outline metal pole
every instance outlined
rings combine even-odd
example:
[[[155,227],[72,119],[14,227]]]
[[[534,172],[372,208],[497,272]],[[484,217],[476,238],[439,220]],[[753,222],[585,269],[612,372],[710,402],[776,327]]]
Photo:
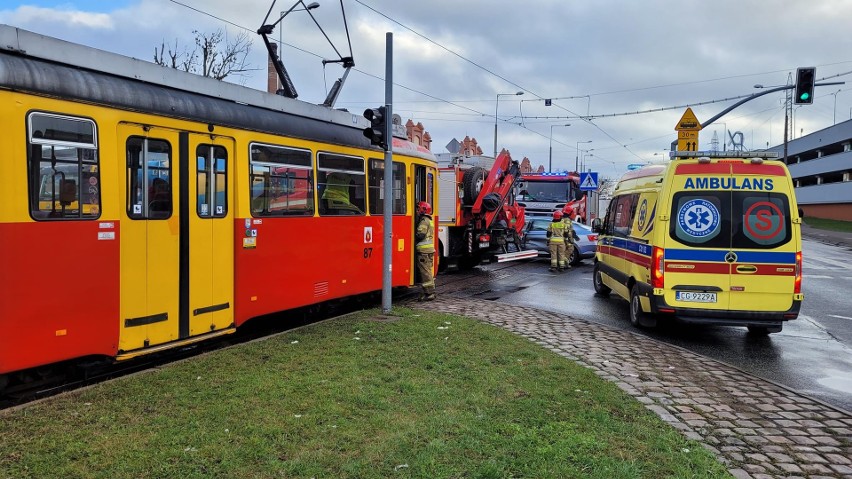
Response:
[[[579,172],[579,145],[580,141],[576,142],[576,148],[575,165],[575,172]]]
[[[493,153],[495,160],[497,156],[497,126],[498,116],[497,118],[498,112],[499,98],[500,94],[497,94],[496,98],[495,107],[495,113],[494,136],[494,144]]]
[[[385,139],[387,146],[385,153],[384,174],[383,226],[384,230],[383,251],[382,306],[383,313],[387,314],[391,312],[392,306],[392,256],[393,234],[392,224],[393,192],[393,145],[392,129],[393,69],[393,32],[386,32],[386,63],[385,86]]]
[[[548,172],[552,172],[552,141],[553,127],[551,124],[550,137],[549,157],[549,161]]]
[[[783,160],[785,164],[789,164],[788,161],[788,125],[790,117],[790,113],[792,109],[791,94],[791,89],[787,89],[785,93],[785,112],[784,135]],[[788,84],[791,80],[788,75]]]

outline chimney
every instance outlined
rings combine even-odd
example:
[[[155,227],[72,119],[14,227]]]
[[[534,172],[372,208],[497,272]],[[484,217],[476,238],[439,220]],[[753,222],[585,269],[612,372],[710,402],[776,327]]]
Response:
[[[268,60],[268,75],[267,90],[269,93],[276,94],[276,93],[280,87],[279,84],[279,79],[273,61],[273,54],[276,58],[278,54],[278,45],[272,42],[271,47],[271,54]]]

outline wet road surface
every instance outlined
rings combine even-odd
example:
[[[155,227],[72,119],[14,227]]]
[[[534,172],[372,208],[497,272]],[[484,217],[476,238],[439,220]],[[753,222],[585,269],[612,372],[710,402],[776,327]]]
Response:
[[[852,411],[852,250],[805,240],[803,247],[803,289],[805,299],[799,319],[786,322],[782,332],[762,337],[747,334],[746,328],[726,327],[690,326],[679,324],[662,324],[654,329],[636,329],[628,321],[628,303],[614,295],[608,298],[596,296],[592,286],[592,262],[588,259],[574,269],[561,273],[549,273],[547,260],[542,259],[481,266],[469,272],[444,274],[438,277],[439,293],[461,298],[482,299],[551,311],[624,330],[631,330],[643,335],[726,363],[847,411]]]

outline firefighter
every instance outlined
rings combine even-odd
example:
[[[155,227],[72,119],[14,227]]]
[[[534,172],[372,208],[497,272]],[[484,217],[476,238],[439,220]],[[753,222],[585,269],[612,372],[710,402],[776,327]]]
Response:
[[[430,301],[436,298],[433,273],[434,249],[434,224],[431,215],[432,209],[429,203],[422,201],[417,203],[416,211],[418,215],[415,237],[416,242],[417,264],[422,290],[420,300]]]
[[[551,255],[550,260],[550,266],[549,271],[553,272],[557,270],[561,272],[564,270],[567,263],[567,258],[565,255],[565,248],[568,231],[562,219],[563,215],[561,211],[555,211],[553,214],[553,219],[549,226],[546,234]]]
[[[572,265],[568,261],[572,254],[574,249],[574,244],[572,239],[579,239],[573,229],[573,222],[570,215],[563,215],[563,222],[567,231],[565,247],[565,252],[564,257],[567,264],[566,268],[570,269]]]
[[[332,172],[327,175],[325,188],[321,197],[326,203],[327,208],[326,212],[329,214],[352,215],[359,215],[364,213],[360,209],[350,201],[350,186],[351,180],[350,175],[338,172]]]

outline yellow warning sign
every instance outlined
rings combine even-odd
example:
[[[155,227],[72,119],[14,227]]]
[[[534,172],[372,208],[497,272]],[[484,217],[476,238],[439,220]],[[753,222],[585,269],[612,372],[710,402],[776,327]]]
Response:
[[[702,127],[700,123],[691,108],[687,108],[683,115],[679,121],[675,128],[676,131],[699,131]]]
[[[682,130],[678,132],[678,138],[677,151],[698,151],[698,131],[690,130]]]

